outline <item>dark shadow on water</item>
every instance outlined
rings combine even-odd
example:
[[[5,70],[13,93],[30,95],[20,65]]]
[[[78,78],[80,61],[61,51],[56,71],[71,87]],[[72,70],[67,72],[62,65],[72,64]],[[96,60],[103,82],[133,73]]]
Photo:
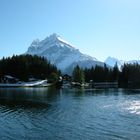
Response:
[[[0,101],[0,105],[11,107],[27,108],[33,108],[42,109],[50,107],[50,104],[45,103],[36,101],[26,100],[16,100],[6,99],[8,98],[4,99],[5,98],[2,99],[1,97]]]
[[[58,89],[54,87],[50,87],[52,88],[0,88],[0,105],[2,105],[12,107],[32,108],[46,108],[50,107],[53,103],[58,101],[61,100],[61,97],[64,96],[82,97],[87,96],[106,96],[111,95],[115,96],[128,94],[127,95],[139,94],[140,92],[140,90],[124,89],[93,89],[75,88],[68,88]]]
[[[47,108],[51,105],[48,103],[48,99],[49,97],[47,96],[51,96],[48,93],[48,89],[44,88],[1,88],[0,91],[0,105],[2,105],[10,107],[14,107],[31,108],[38,108],[36,109],[41,108],[39,109],[43,108]]]
[[[140,89],[122,89],[123,93],[123,94],[128,95],[133,95],[140,94]]]

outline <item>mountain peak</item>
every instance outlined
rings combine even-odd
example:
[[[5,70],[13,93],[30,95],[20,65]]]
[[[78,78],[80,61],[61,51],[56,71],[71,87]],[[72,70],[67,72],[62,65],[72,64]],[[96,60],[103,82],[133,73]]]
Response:
[[[58,42],[58,38],[60,37],[58,34],[54,33],[50,35],[51,36],[46,37],[44,41],[49,42]]]
[[[103,66],[104,64],[101,62],[97,61],[97,59],[93,57],[86,55],[82,53],[72,45],[67,42],[61,38],[58,34],[54,33],[53,34],[49,36],[43,40],[40,41],[38,40],[33,41],[33,42],[28,49],[28,50],[26,53],[26,54],[37,55],[45,57],[53,64],[54,64],[60,69],[64,72],[68,73],[68,71],[72,71],[72,70],[77,64],[82,67],[84,68],[87,67],[91,67],[97,65]]]
[[[118,61],[118,59],[114,57],[109,56],[109,57],[106,58],[105,62],[108,61]]]
[[[46,38],[58,39],[60,36],[58,34],[54,33],[52,34],[48,37]]]
[[[51,34],[48,38],[47,36],[46,40],[51,42],[59,44],[58,43],[71,47],[74,48],[73,45],[72,45],[68,42],[64,40],[61,36],[55,33]]]
[[[39,39],[37,39],[33,40],[34,41],[30,44],[33,46],[39,44]]]

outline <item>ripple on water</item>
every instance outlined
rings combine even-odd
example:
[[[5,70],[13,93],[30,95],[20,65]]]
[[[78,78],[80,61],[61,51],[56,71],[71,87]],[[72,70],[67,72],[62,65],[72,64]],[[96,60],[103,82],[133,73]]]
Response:
[[[107,140],[125,140],[132,139],[137,140],[140,136],[139,132],[140,130],[140,124],[138,119],[140,111],[140,102],[134,94],[130,99],[130,95],[123,94],[122,90],[116,92],[122,92],[114,95],[112,89],[110,95],[110,91],[106,91],[104,96],[104,90],[100,93],[95,90],[92,95],[92,90],[86,90],[86,92],[78,90],[78,92],[74,90],[61,90],[60,95],[57,89],[56,93],[50,93],[48,97],[47,94],[41,91],[36,95],[33,91],[31,95],[29,90],[29,92],[25,102],[21,99],[23,98],[19,98],[19,102],[13,102],[18,104],[15,105],[11,104],[6,104],[9,102],[2,102],[0,106],[0,137],[6,139],[41,139],[54,139],[58,140],[62,139],[74,140],[72,139],[89,140],[96,140],[100,139]],[[18,97],[14,94],[18,100],[19,94],[17,93]],[[31,100],[28,100],[29,93]],[[47,103],[51,104],[49,107]],[[132,112],[135,115],[131,115]],[[41,98],[39,97],[41,93]],[[14,98],[12,97],[10,100]]]

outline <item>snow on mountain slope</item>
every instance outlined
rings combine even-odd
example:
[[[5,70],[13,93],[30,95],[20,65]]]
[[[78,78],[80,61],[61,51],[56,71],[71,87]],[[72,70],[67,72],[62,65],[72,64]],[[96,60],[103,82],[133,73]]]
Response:
[[[51,63],[55,64],[58,68],[62,70],[62,72],[67,73],[67,70],[72,71],[72,68],[78,64],[79,65],[81,65],[81,67],[88,67],[88,68],[92,66],[98,65],[103,66],[104,64],[104,63],[99,61],[95,58],[85,54],[81,53],[81,52],[66,41],[63,40],[60,36],[56,34],[53,34],[51,35],[45,39],[41,41],[37,40],[34,40],[28,49],[29,50],[25,53],[28,54],[42,56],[46,57]]]
[[[105,63],[111,66],[111,67],[115,67],[114,66],[117,62],[117,64],[120,69],[123,64],[124,66],[124,61],[123,60],[119,60],[116,58],[112,57],[108,57],[105,61]]]
[[[66,70],[70,75],[72,71],[70,70],[73,69],[77,64],[82,68],[91,68],[92,66],[95,67],[97,65],[104,67],[104,63],[98,61],[90,60],[81,60],[83,61],[79,60],[80,61],[77,61],[73,63],[68,67],[67,68]],[[109,66],[108,65],[108,67],[109,67]]]
[[[105,63],[113,67],[114,67],[114,66],[117,62],[117,64],[120,69],[122,65],[123,66],[125,64],[132,64],[136,63],[140,64],[140,60],[131,60],[129,61],[119,60],[116,58],[112,57],[108,57],[105,61]]]

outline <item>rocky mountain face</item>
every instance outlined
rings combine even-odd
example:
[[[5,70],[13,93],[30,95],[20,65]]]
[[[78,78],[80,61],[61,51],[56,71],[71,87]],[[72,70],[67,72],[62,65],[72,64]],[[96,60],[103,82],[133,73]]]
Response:
[[[78,64],[80,67],[85,68],[85,67],[89,68],[96,65],[104,66],[104,63],[99,61],[95,58],[88,55],[82,53],[77,49],[70,44],[64,40],[58,35],[57,34],[53,34],[43,40],[39,41],[38,39],[33,41],[29,47],[26,53],[27,54],[42,56],[48,59],[51,63],[56,65],[63,73],[71,73],[74,67]]]

